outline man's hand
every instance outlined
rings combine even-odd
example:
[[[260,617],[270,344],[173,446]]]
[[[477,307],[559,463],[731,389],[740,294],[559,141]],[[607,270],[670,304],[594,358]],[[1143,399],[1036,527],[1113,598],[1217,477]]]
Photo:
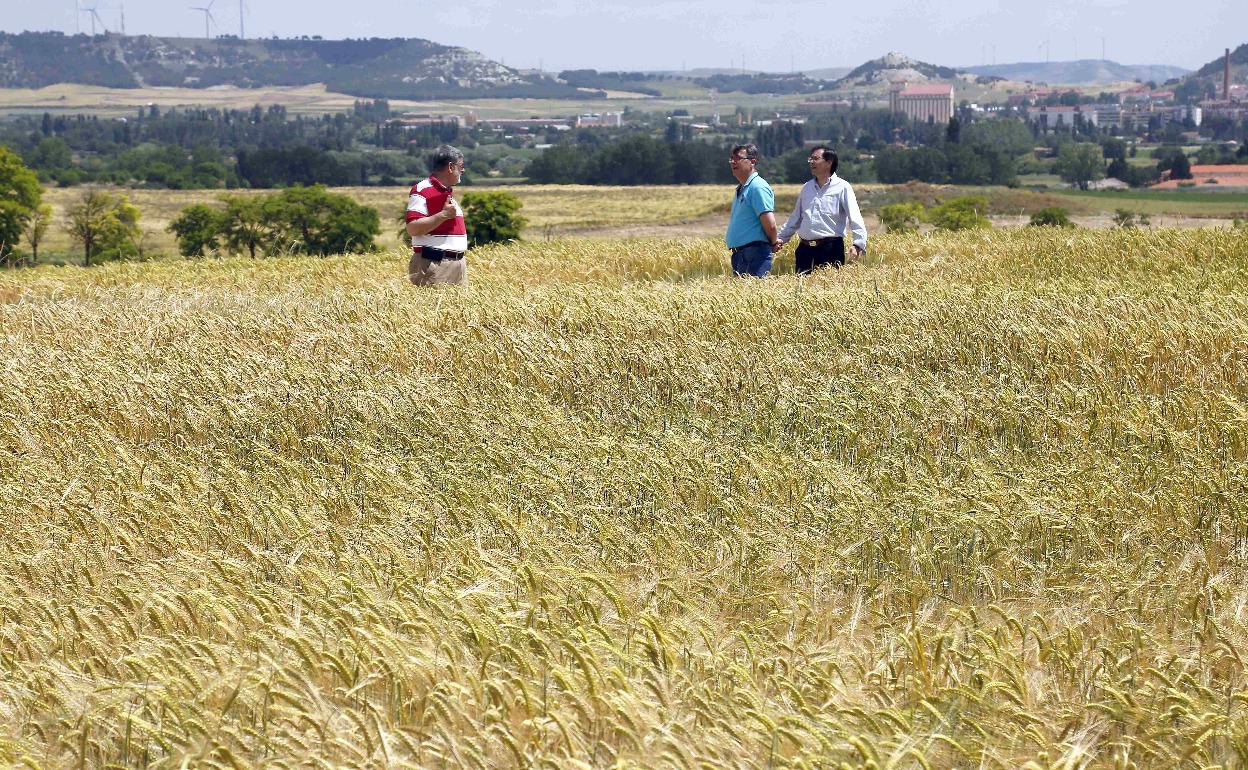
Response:
[[[772,253],[774,254],[779,253],[783,249],[787,242],[788,241],[782,240],[776,240],[772,245]]]
[[[448,194],[446,200],[442,209],[439,213],[444,221],[450,220],[456,218],[459,212],[458,206],[453,196],[453,192]]]
[[[851,245],[848,252],[848,257],[849,261],[855,261],[866,252],[856,245]]]

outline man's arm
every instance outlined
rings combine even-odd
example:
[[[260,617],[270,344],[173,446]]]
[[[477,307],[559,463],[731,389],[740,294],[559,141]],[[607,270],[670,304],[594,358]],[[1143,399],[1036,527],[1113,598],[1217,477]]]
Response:
[[[777,250],[778,237],[774,213],[774,194],[768,186],[751,190],[751,198],[750,203],[754,211],[758,213],[759,219],[767,240],[772,245],[773,252]]]
[[[802,219],[802,199],[800,193],[798,198],[793,211],[779,232],[778,236],[778,240],[781,247],[787,243],[795,233],[799,227]],[[765,223],[763,228],[766,229]]]
[[[458,215],[458,207],[452,196],[448,196],[442,209],[433,215],[425,216],[410,220],[406,224],[407,233],[412,237],[426,235],[448,220],[453,219]]]
[[[857,249],[859,254],[865,252],[867,245],[867,233],[866,226],[852,187],[847,185],[846,195],[847,199],[848,228],[853,234],[853,247]]]
[[[774,251],[778,250],[779,246],[783,246],[778,239],[777,227],[773,211],[768,211],[760,214],[760,222],[766,236]]]

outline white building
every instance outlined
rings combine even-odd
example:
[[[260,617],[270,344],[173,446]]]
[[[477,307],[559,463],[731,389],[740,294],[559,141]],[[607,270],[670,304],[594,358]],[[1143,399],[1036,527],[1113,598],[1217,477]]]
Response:
[[[1047,129],[1070,128],[1081,123],[1095,126],[1099,125],[1097,112],[1093,105],[1067,106],[1050,106],[1028,107],[1027,112],[1028,121],[1032,123],[1039,123]]]

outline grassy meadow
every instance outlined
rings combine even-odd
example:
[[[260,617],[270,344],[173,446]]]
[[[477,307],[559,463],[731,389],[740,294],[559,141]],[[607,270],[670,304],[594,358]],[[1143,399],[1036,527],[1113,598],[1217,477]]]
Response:
[[[401,251],[319,258],[188,260],[0,272],[0,733],[0,767],[820,768],[1248,768],[1248,231],[1222,230],[1012,231],[877,237],[864,264],[799,280],[786,253],[773,280],[732,280],[716,241],[550,239],[473,251],[467,290],[418,290],[406,283]]]

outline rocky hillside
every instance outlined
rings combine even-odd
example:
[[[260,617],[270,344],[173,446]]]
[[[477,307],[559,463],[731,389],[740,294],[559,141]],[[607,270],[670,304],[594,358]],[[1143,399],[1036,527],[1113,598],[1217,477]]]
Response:
[[[951,81],[959,79],[959,71],[952,68],[935,65],[911,59],[903,54],[892,52],[882,57],[867,62],[852,70],[834,85],[839,88],[845,88],[871,86],[886,86],[895,81],[905,81],[911,83],[921,83],[931,81]]]
[[[522,75],[473,51],[417,39],[372,39],[350,40],[276,39],[241,40],[233,37],[206,39],[116,35],[68,35],[48,33],[0,34],[0,88],[38,88],[57,83],[74,83],[122,88],[169,86],[200,88],[222,85],[243,87],[293,86],[324,82],[331,90],[364,97],[409,98],[483,97],[490,96],[585,97],[587,93],[545,78]]]

